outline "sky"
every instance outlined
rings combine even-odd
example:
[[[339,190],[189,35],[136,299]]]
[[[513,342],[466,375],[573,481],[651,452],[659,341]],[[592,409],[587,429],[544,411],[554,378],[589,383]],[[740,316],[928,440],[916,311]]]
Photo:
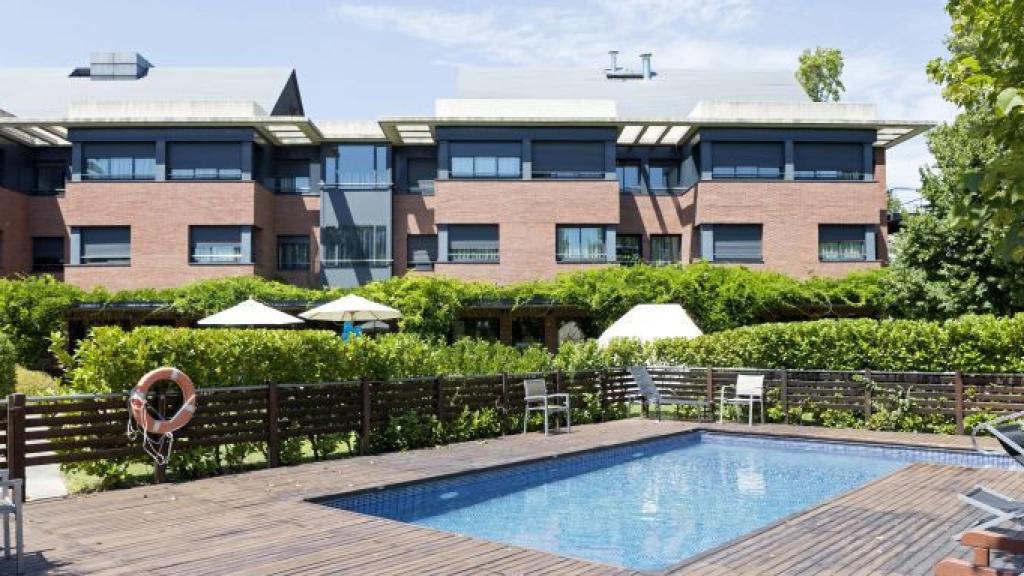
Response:
[[[950,25],[940,0],[535,0],[505,1],[289,0],[178,0],[161,2],[142,0],[0,0],[0,21],[4,39],[0,67],[86,65],[91,51],[139,51],[157,66],[284,66],[296,68],[307,114],[315,120],[363,119],[432,113],[434,99],[455,96],[455,78],[459,65],[606,67],[608,49],[619,49],[621,63],[635,66],[638,53],[653,52],[653,68],[794,69],[801,49],[818,46],[839,48],[845,54],[844,101],[875,103],[882,119],[950,121],[957,109],[942,100],[940,88],[928,81],[924,67],[930,59],[946,54],[943,41]],[[889,151],[888,186],[917,188],[919,167],[931,161],[923,136]]]

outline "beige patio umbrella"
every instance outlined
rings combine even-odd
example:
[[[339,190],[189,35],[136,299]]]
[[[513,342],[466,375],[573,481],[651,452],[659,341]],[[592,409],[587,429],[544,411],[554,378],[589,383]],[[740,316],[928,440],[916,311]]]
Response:
[[[401,318],[401,313],[395,309],[359,296],[350,294],[302,313],[298,316],[310,320],[316,320],[342,322],[350,322],[383,321]]]
[[[303,320],[280,311],[252,299],[248,300],[198,321],[198,325],[209,326],[278,326],[302,324]]]

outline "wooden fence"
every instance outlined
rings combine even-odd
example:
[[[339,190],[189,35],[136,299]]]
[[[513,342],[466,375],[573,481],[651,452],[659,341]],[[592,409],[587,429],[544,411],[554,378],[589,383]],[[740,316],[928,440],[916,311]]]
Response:
[[[523,412],[521,380],[527,377],[545,377],[550,391],[569,392],[576,407],[587,397],[605,407],[634,399],[636,387],[625,368],[574,373],[512,374],[463,377],[432,377],[385,381],[370,380],[308,384],[270,383],[264,386],[200,388],[199,409],[192,421],[175,435],[175,451],[198,446],[221,446],[255,442],[265,448],[268,466],[280,466],[282,444],[290,438],[337,433],[358,435],[362,450],[391,418],[414,410],[447,421],[466,409],[494,408],[501,417],[503,431],[512,431],[508,423]],[[737,373],[765,374],[768,405],[780,407],[787,423],[792,408],[838,409],[867,419],[880,400],[899,394],[912,400],[916,414],[939,414],[952,420],[958,433],[964,432],[964,418],[974,413],[1024,410],[1024,374],[979,374],[863,371],[775,370],[667,367],[650,369],[657,386],[692,399],[703,398],[715,406],[723,386],[734,384]],[[8,468],[14,478],[24,478],[27,466],[142,456],[139,441],[129,441],[126,432],[128,417],[126,394],[100,394],[39,397],[12,394],[0,405],[0,467]],[[151,399],[166,413],[174,412],[181,396],[158,391]],[[162,481],[164,470],[157,466],[156,479]]]

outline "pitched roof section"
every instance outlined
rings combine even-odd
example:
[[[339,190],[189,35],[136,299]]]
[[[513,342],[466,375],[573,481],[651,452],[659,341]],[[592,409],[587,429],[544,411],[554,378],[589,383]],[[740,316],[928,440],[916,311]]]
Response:
[[[59,118],[67,116],[74,105],[80,108],[87,103],[129,102],[159,104],[171,102],[254,102],[265,115],[300,116],[304,114],[294,72],[291,68],[184,68],[155,66],[143,78],[126,80],[95,80],[88,77],[70,77],[71,68],[0,68],[0,111],[24,118]]]
[[[602,69],[475,68],[467,67],[459,69],[457,81],[458,98],[490,98],[511,99],[520,98],[543,99],[581,98],[615,100],[620,118],[685,118],[699,101],[806,103],[809,99],[790,71],[765,71],[658,69],[652,79],[608,79]]]

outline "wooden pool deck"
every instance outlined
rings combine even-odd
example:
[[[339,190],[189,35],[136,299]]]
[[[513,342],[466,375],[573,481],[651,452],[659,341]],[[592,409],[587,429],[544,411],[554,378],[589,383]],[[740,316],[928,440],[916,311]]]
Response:
[[[695,428],[694,424],[635,419],[573,428],[573,434],[515,436],[438,448],[277,468],[184,483],[151,486],[28,503],[26,507],[26,572],[64,574],[355,574],[361,575],[438,574],[636,574],[629,570],[461,536],[325,507],[306,500],[343,492],[461,472],[661,436]],[[950,537],[980,517],[958,501],[955,494],[979,482],[1024,499],[1024,473],[917,464],[677,566],[669,573],[690,575],[761,574],[930,574],[933,563],[947,555],[967,555]],[[961,448],[970,447],[967,438],[767,425],[753,427],[728,424],[703,428],[767,434]],[[13,564],[0,562],[0,570],[12,570]]]

